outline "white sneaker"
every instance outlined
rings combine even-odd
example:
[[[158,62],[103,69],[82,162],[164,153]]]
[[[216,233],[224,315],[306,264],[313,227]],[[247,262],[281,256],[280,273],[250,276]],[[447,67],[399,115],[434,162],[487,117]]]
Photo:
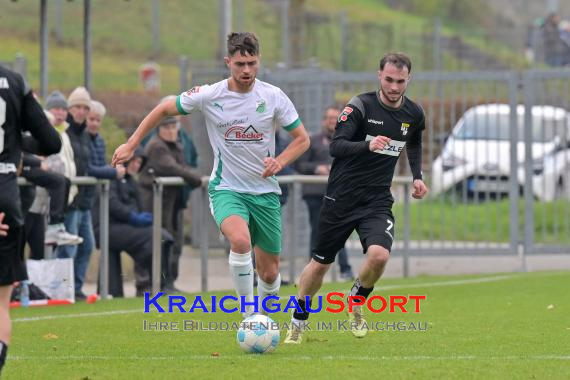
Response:
[[[366,336],[368,330],[364,328],[366,321],[364,317],[364,312],[362,306],[353,306],[353,312],[349,312],[348,305],[346,311],[348,315],[352,334],[358,338],[362,338]]]
[[[64,226],[60,224],[56,225],[49,225],[46,231],[44,244],[49,245],[59,245],[57,246],[66,245],[78,245],[83,242],[83,238],[77,235],[72,234],[66,231]]]
[[[291,325],[289,330],[287,332],[286,337],[284,341],[284,344],[301,344],[303,336],[304,330],[305,332],[304,324],[299,324],[292,321],[291,320]]]

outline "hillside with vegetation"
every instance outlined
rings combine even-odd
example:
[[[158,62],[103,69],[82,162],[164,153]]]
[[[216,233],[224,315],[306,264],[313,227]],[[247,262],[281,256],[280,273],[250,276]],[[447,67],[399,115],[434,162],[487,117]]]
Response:
[[[353,71],[376,70],[379,56],[390,50],[405,51],[413,57],[415,71],[434,69],[436,59],[443,70],[460,70],[523,67],[522,55],[508,44],[497,41],[489,36],[492,25],[489,8],[480,3],[451,0],[291,0],[303,12],[289,16],[293,19],[302,19],[301,23],[292,23],[292,48],[300,50],[298,66],[315,65],[330,69]],[[131,130],[145,113],[163,96],[180,91],[179,57],[183,55],[189,59],[189,81],[193,70],[219,66],[219,1],[177,0],[161,1],[159,13],[160,29],[158,51],[152,47],[152,1],[92,0],[92,89],[95,96],[107,104],[112,118],[106,122],[108,131],[114,131],[117,123],[127,131]],[[61,1],[61,25],[57,26],[56,1],[48,1],[49,54],[48,59],[48,90],[59,89],[66,93],[83,82],[83,1]],[[20,53],[27,59],[27,77],[34,89],[39,87],[39,2],[28,0],[0,0],[0,61],[11,61]],[[260,36],[264,67],[273,68],[283,61],[281,11],[279,0],[233,0],[233,29],[252,30]],[[152,59],[160,64],[161,86],[157,94],[141,97],[142,87],[139,76],[141,65]],[[440,35],[441,56],[434,57],[434,35],[438,17],[441,21]],[[123,136],[114,132],[109,149]]]
[[[388,50],[402,50],[411,54],[418,70],[433,69],[433,47],[434,21],[438,16],[442,20],[441,37],[444,44],[451,38],[466,51],[474,49],[503,65],[517,64],[517,53],[510,50],[508,45],[488,42],[483,33],[490,27],[487,15],[488,9],[470,2],[450,0],[384,0],[301,0],[304,9],[300,44],[302,65],[315,62],[322,67],[355,71],[376,69],[378,56]],[[162,94],[178,91],[179,75],[177,64],[180,55],[188,56],[192,67],[209,67],[220,61],[216,58],[219,51],[219,12],[218,1],[174,0],[160,2],[160,43],[158,52],[153,51],[151,1],[132,1],[96,0],[92,4],[93,88],[117,91],[135,91],[140,89],[138,74],[141,64],[152,58],[161,64]],[[61,28],[55,26],[56,14],[55,1],[48,3],[49,47],[49,87],[69,89],[82,81],[83,1],[62,1]],[[0,19],[0,33],[2,37],[0,60],[12,60],[17,53],[22,53],[28,60],[29,81],[34,85],[38,84],[39,62],[39,3],[34,1],[15,1],[2,0]],[[283,60],[279,3],[274,0],[233,0],[233,23],[235,27],[254,31],[261,37],[264,65],[271,67]],[[452,49],[443,51],[441,61],[444,69],[472,69],[477,63],[455,56]],[[343,19],[346,23],[343,39]]]

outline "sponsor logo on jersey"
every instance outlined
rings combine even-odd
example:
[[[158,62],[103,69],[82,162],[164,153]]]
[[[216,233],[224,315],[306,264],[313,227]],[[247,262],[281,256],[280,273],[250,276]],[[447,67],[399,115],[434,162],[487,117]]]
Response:
[[[258,100],[256,103],[256,112],[261,113],[265,112],[266,108],[266,104],[265,100],[261,99],[263,100]]]
[[[368,119],[368,122],[374,124],[379,125],[383,125],[383,121],[379,121],[374,119]]]
[[[248,120],[248,119],[246,116],[245,118],[239,119],[234,119],[230,121],[224,122],[220,122],[217,124],[217,128],[227,128],[233,126],[237,124],[246,124]]]
[[[228,129],[224,135],[225,140],[228,141],[246,142],[247,141],[262,141],[264,135],[256,130],[252,125],[247,127],[239,126],[235,126]]]
[[[189,96],[193,95],[191,94],[199,93],[200,89],[200,86],[196,86],[190,89],[191,90],[186,91],[186,95]]]
[[[406,123],[402,123],[401,126],[401,130],[404,136],[408,133],[408,130],[410,126],[410,124]]]
[[[379,149],[374,151],[374,153],[382,154],[387,155],[398,157],[403,150],[406,143],[405,141],[401,141],[395,140],[392,139],[382,150]],[[375,136],[367,135],[366,137],[366,141],[368,141],[372,140]]]
[[[349,115],[353,112],[353,108],[346,106],[343,110],[339,116],[338,121],[339,123],[347,121]]]
[[[216,108],[220,109],[223,113],[223,105],[217,102],[215,102],[211,105],[215,108]]]

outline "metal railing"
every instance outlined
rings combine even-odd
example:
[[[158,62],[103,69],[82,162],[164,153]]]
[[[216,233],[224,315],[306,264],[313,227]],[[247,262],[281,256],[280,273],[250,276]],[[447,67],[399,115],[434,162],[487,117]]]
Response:
[[[297,236],[294,228],[300,207],[302,188],[304,184],[327,184],[328,176],[289,175],[279,177],[279,184],[288,185],[292,193],[289,212],[286,220],[288,233],[287,237],[288,243],[283,255],[289,262],[288,274],[290,279],[294,280],[297,273],[296,258]],[[99,179],[92,177],[75,177],[70,179],[72,184],[84,186],[99,186],[100,241],[100,265],[99,269],[101,298],[105,300],[108,296],[109,266],[109,180]],[[162,199],[165,186],[183,186],[186,182],[180,177],[156,177],[153,184],[153,223],[152,227],[153,239],[152,266],[152,291],[154,295],[160,291],[162,249],[161,241],[162,219]],[[200,217],[199,221],[201,274],[201,290],[204,292],[208,290],[208,273],[209,241],[208,226],[209,222],[208,191],[207,185],[209,177],[203,176],[200,191],[200,201],[198,213]],[[403,245],[399,253],[403,259],[403,268],[404,276],[408,276],[409,271],[410,225],[410,203],[409,194],[412,177],[396,176],[393,180],[393,186],[402,186],[405,195],[403,199],[404,211],[403,222],[404,228]],[[31,184],[23,178],[18,178],[18,184],[22,186]]]
[[[297,272],[295,251],[297,244],[297,235],[294,231],[295,221],[298,215],[303,184],[327,184],[328,176],[296,175],[278,176],[279,183],[292,187],[291,207],[290,212],[287,216],[288,232],[288,248],[283,256],[289,260],[289,280],[294,280]],[[162,202],[164,186],[181,186],[186,183],[179,177],[158,177],[154,179],[153,190],[153,243],[152,266],[152,291],[155,295],[160,289],[161,256]],[[209,177],[202,177],[201,195],[198,213],[200,222],[199,232],[200,236],[199,243],[201,267],[201,292],[208,291],[208,257],[209,245],[208,222],[211,217],[209,214],[207,186]],[[404,276],[408,276],[409,246],[410,236],[409,209],[409,196],[404,196],[404,233],[402,254],[404,265]],[[409,194],[412,177],[396,176],[393,181],[393,186],[403,186],[404,194]]]

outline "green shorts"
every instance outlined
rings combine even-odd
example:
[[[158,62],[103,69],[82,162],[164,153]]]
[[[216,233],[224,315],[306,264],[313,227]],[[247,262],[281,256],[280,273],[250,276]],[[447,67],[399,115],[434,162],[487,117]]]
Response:
[[[270,193],[258,195],[247,194],[226,190],[212,190],[209,192],[210,202],[210,209],[219,228],[222,222],[228,217],[233,215],[237,215],[243,218],[249,226],[252,247],[256,245],[265,251],[272,254],[278,255],[281,251],[282,232],[281,223],[281,209],[278,195],[274,193]]]

